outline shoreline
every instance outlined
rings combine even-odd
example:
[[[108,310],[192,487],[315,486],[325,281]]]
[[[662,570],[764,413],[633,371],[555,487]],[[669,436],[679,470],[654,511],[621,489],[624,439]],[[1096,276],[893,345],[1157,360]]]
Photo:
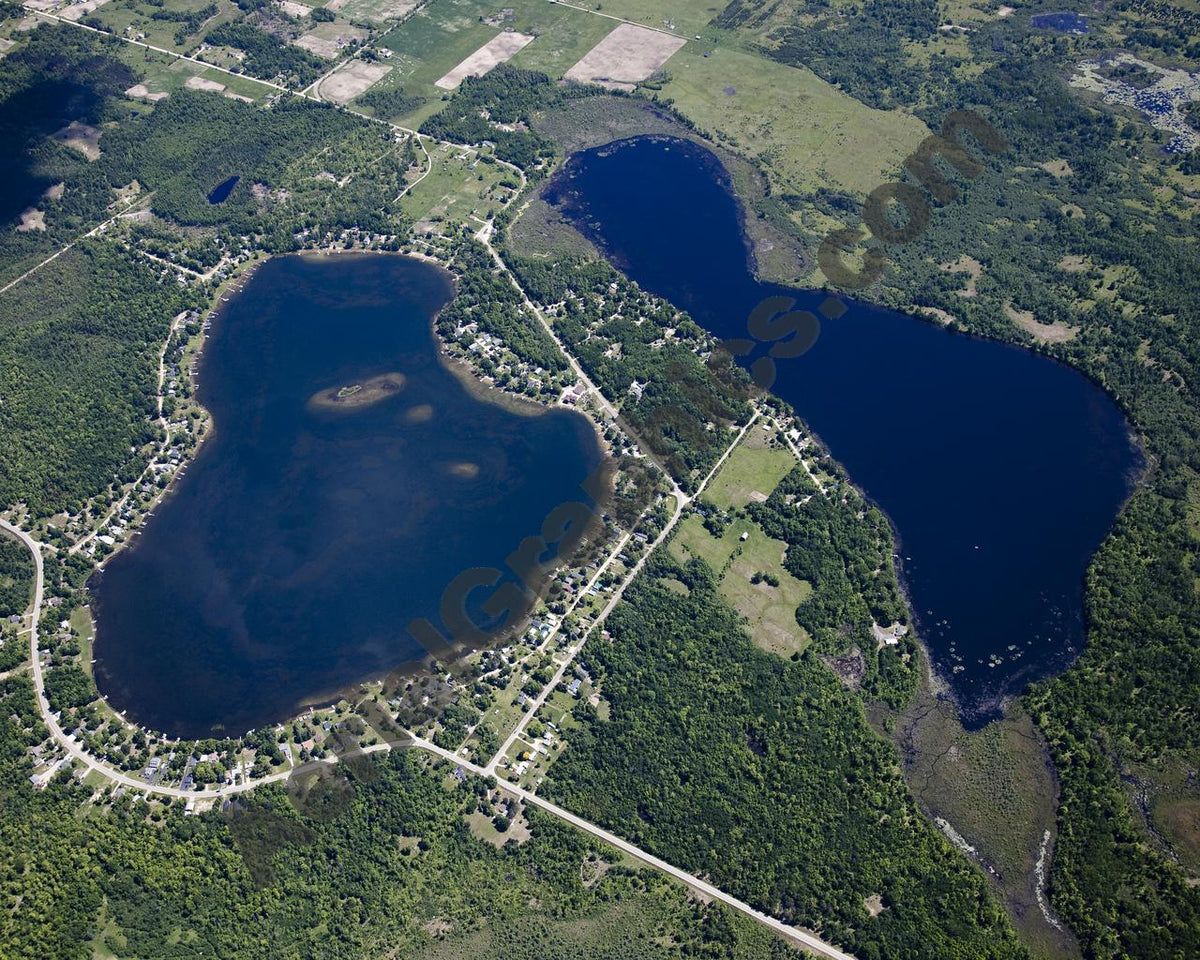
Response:
[[[383,678],[399,676],[413,680],[423,675],[433,676],[434,656],[426,653],[388,668],[381,677],[376,669],[353,681],[305,697],[279,717],[243,732],[213,731],[192,737],[171,734],[135,720],[109,701],[110,694],[96,685],[99,709],[126,729],[173,743],[197,742],[208,738],[236,740],[259,729],[274,729],[297,721],[319,710],[331,709],[342,701],[353,702],[365,687],[380,683]],[[586,420],[595,443],[596,461],[589,466],[590,472],[607,462],[613,462],[611,449],[596,418],[580,408],[555,402],[540,402],[482,382],[467,359],[451,354],[436,325],[444,304],[429,319],[429,334],[435,345],[439,363],[477,400],[495,405],[519,417],[540,417],[560,410]],[[457,289],[456,278],[445,260],[418,251],[356,250],[328,247],[261,257],[214,294],[216,304],[203,315],[211,318],[211,325],[201,329],[201,345],[218,332],[216,325],[224,320],[226,311],[260,266],[281,255],[313,259],[344,256],[386,255],[411,258],[430,265],[445,273]],[[142,526],[175,489],[175,482],[197,458],[204,443],[215,431],[215,426],[210,426],[165,487],[139,519],[138,527],[97,564],[85,583],[89,601],[78,608],[86,610],[91,629],[91,663],[83,665],[95,683],[99,640],[93,579],[101,574],[108,560],[133,543]],[[518,625],[491,639],[490,647],[522,634],[536,608],[536,602]],[[213,424],[213,416],[196,395],[196,404],[207,413],[205,423]],[[200,355],[189,372],[194,382],[199,371]],[[549,579],[536,601],[543,601],[551,583]],[[551,577],[570,562],[571,557],[552,571]],[[478,651],[463,650],[464,657]],[[581,435],[585,427],[578,423]]]
[[[723,148],[690,129],[684,134],[648,132],[619,136],[609,141],[593,141],[573,151],[543,183],[552,185],[578,153],[620,148],[638,141],[675,142],[702,152],[701,162],[710,170],[719,187],[734,201],[741,242],[749,271],[757,283],[812,295],[824,292],[872,311],[888,310],[957,335],[1026,352],[1049,361],[1078,376],[1117,408],[1121,415],[1124,435],[1136,463],[1123,478],[1127,489],[1097,547],[1089,554],[1089,566],[1135,497],[1146,486],[1156,467],[1127,405],[1096,378],[1054,351],[1055,344],[1029,343],[963,329],[959,323],[947,325],[923,313],[917,304],[891,303],[884,297],[847,296],[827,283],[819,288],[763,279],[749,227],[749,202],[738,190],[734,176],[722,158]],[[930,666],[968,729],[979,729],[1002,717],[1012,701],[1021,697],[1030,685],[1062,675],[1084,653],[1090,631],[1086,602],[1081,602],[1081,634],[1078,649],[1061,651],[1042,672],[1032,666],[1019,670],[973,705],[968,703],[920,635],[921,617],[917,614],[902,558],[902,536],[892,516],[853,479],[843,463],[834,456],[826,442],[791,405],[770,393],[783,402],[826,457],[836,464],[844,481],[884,515],[893,533],[896,579],[913,627]],[[604,239],[581,230],[568,218],[568,225],[616,269],[624,273]],[[1086,571],[1080,585],[1086,587]],[[878,284],[869,289],[880,292]],[[541,198],[540,187],[534,197]]]

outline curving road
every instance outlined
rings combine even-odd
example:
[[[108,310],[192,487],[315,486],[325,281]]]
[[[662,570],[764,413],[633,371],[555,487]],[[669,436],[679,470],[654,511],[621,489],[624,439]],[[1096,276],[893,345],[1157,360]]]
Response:
[[[37,704],[41,718],[53,738],[73,760],[128,788],[162,796],[186,798],[214,798],[246,791],[267,783],[285,780],[291,773],[291,769],[263,778],[232,785],[225,785],[213,790],[188,791],[177,788],[157,785],[151,786],[144,781],[116,770],[96,759],[62,729],[46,698],[43,673],[38,653],[38,625],[42,613],[44,593],[44,567],[41,545],[20,528],[0,518],[0,528],[23,543],[31,553],[35,564],[35,585],[29,643],[32,673]]]

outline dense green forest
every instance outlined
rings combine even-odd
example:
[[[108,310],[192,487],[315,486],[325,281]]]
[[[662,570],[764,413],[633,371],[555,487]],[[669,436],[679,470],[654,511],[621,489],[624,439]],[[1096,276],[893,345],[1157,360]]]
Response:
[[[796,619],[813,640],[813,652],[840,655],[856,644],[863,653],[865,669],[859,685],[865,696],[898,707],[906,704],[916,685],[919,650],[912,636],[905,636],[895,645],[879,645],[872,632],[872,622],[884,625],[908,622],[908,613],[900,592],[891,556],[894,541],[889,521],[875,506],[865,502],[843,477],[835,483],[833,496],[805,496],[816,491],[803,468],[798,467],[781,481],[765,502],[748,504],[747,512],[769,536],[789,544],[783,566],[796,577],[812,584],[813,594],[796,610]],[[841,469],[827,457],[820,469],[838,477]]]
[[[23,544],[7,536],[0,536],[0,621],[15,615],[24,616],[32,601],[33,581],[33,569],[28,552]]]
[[[327,67],[326,62],[308,51],[287,42],[249,22],[240,21],[222,24],[208,33],[205,38],[209,44],[233,46],[242,50],[246,53],[244,64],[247,73],[260,79],[281,81],[285,84],[303,88],[318,79]]]
[[[429,136],[469,144],[494,143],[496,156],[529,172],[540,162],[551,159],[555,151],[554,143],[531,129],[503,130],[494,124],[528,124],[535,110],[542,109],[564,97],[593,95],[594,90],[570,90],[554,86],[546,74],[502,65],[481,77],[467,77],[444,109],[423,123],[419,131]]]
[[[817,930],[861,958],[1024,957],[982,878],[919,813],[898,770],[896,753],[866,723],[860,702],[810,650],[790,662],[754,648],[716,590],[711,572],[697,559],[680,569],[659,553],[608,621],[612,642],[590,644],[582,655],[610,708],[608,719],[581,707],[583,726],[551,769],[543,789],[576,812],[617,831],[669,861],[706,877],[760,908]],[[686,598],[661,583],[666,576],[686,584]],[[866,901],[878,894],[884,910],[870,917]]]
[[[499,849],[469,833],[464,816],[477,810],[499,819],[498,804],[480,779],[461,783],[405,751],[366,764],[350,808],[331,820],[298,816],[280,788],[264,789],[226,809],[188,817],[178,802],[166,808],[108,794],[92,804],[92,791],[64,772],[43,791],[30,790],[24,751],[43,737],[27,677],[0,682],[0,886],[7,908],[0,915],[0,955],[13,960],[77,960],[97,955],[125,958],[312,958],[441,957],[638,960],[704,956],[746,960],[792,954],[780,942],[752,922],[715,905],[702,906],[654,872],[636,872],[617,865],[614,853],[548,816],[529,811],[530,838]]]
[[[176,313],[202,303],[197,292],[160,279],[154,269],[127,258],[109,244],[94,242],[78,246],[55,261],[55,271],[41,271],[0,299],[0,433],[5,451],[0,459],[0,503],[26,502],[34,515],[49,515],[65,507],[78,510],[87,499],[105,490],[116,474],[132,481],[142,469],[130,452],[153,439],[158,350]]]
[[[92,227],[100,220],[113,198],[107,176],[79,152],[57,142],[49,136],[72,121],[98,126],[112,122],[121,114],[115,99],[137,78],[133,70],[109,55],[117,41],[108,41],[84,31],[67,27],[44,26],[33,33],[29,40],[0,59],[0,174],[6,187],[0,194],[0,261],[5,277],[16,273],[26,259],[54,248],[64,237]],[[15,230],[15,220],[29,207],[45,212],[45,230]],[[46,193],[57,184],[69,185],[56,199]]]

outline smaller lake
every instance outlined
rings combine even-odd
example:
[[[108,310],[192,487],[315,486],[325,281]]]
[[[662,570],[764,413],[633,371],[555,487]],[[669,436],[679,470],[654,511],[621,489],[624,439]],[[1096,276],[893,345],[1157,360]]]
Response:
[[[98,685],[114,707],[152,729],[190,738],[234,733],[289,718],[306,704],[423,655],[406,626],[420,616],[437,623],[441,596],[454,578],[475,566],[503,569],[505,558],[560,504],[587,500],[580,487],[602,458],[592,423],[575,411],[502,406],[469,389],[442,361],[430,321],[454,293],[448,273],[399,254],[276,258],[262,266],[215,322],[200,369],[199,398],[214,416],[215,432],[130,547],[114,556],[93,580]]]
[[[899,558],[918,626],[943,674],[951,681],[969,723],[993,717],[1004,695],[1020,692],[1028,682],[1063,669],[1084,643],[1083,590],[1085,569],[1116,517],[1142,463],[1121,413],[1105,393],[1074,370],[1021,348],[965,336],[893,311],[845,300],[848,310],[836,320],[822,320],[820,338],[804,356],[780,361],[772,392],[789,402],[897,527]],[[639,138],[576,154],[550,185],[546,195],[642,287],[671,301],[721,339],[746,338],[749,314],[769,296],[794,299],[798,308],[816,313],[826,294],[758,282],[750,271],[737,205],[717,157],[694,143],[660,138]]]
[[[235,175],[230,177],[218,185],[206,196],[209,203],[215,205],[223,203],[230,195],[232,191],[240,179],[240,175]]]

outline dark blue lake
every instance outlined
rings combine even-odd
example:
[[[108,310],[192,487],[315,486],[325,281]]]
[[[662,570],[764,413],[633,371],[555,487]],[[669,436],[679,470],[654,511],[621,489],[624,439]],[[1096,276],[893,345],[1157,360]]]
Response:
[[[773,392],[793,405],[860,487],[888,513],[898,531],[902,566],[919,630],[972,722],[992,716],[1001,698],[1063,668],[1083,645],[1082,598],[1085,569],[1127,496],[1141,461],[1120,411],[1101,390],[1070,368],[1023,349],[957,334],[902,314],[846,300],[849,310],[837,320],[822,320],[821,336],[807,355],[779,362]],[[549,197],[635,281],[678,306],[720,338],[745,338],[749,313],[768,296],[789,296],[814,314],[827,295],[756,282],[750,270],[737,207],[723,170],[712,154],[691,142],[643,138],[577,154],[550,187]]]
[[[234,175],[221,182],[206,196],[209,203],[215,205],[223,203],[230,195],[232,191],[240,179],[240,175]]]
[[[214,416],[215,432],[130,548],[116,554],[92,583],[97,624],[97,681],[114,706],[145,725],[177,736],[235,733],[292,716],[301,706],[423,655],[405,626],[417,616],[437,620],[441,595],[455,577],[474,566],[502,568],[505,557],[560,504],[587,499],[579,487],[601,458],[592,425],[579,413],[500,405],[466,386],[441,360],[430,321],[454,293],[448,274],[428,264],[391,254],[326,257],[284,257],[266,263],[216,321],[202,362],[199,397]]]

